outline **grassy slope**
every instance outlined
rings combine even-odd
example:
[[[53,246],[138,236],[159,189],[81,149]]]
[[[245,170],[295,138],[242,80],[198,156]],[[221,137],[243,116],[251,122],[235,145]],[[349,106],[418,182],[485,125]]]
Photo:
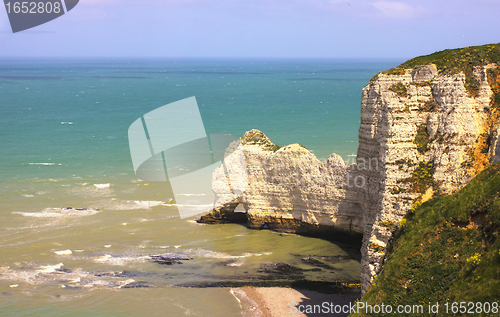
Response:
[[[420,206],[413,214],[409,213],[396,233],[387,253],[387,262],[374,284],[361,300],[372,305],[379,304],[403,305],[426,304],[430,302],[485,302],[500,301],[500,239],[497,239],[500,233],[500,164],[496,164],[482,172],[460,191],[452,195],[431,200]]]

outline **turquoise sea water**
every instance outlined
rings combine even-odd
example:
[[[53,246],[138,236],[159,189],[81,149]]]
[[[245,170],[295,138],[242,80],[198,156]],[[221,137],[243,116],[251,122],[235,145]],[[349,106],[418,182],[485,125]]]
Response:
[[[324,160],[333,152],[340,154],[349,164],[356,154],[361,90],[373,74],[398,65],[400,61],[326,60],[112,60],[0,60],[0,255],[0,316],[137,316],[147,314],[153,316],[238,316],[241,308],[228,289],[173,287],[222,281],[244,281],[288,279],[284,276],[268,274],[276,263],[285,263],[304,270],[298,278],[313,280],[359,280],[359,260],[349,247],[317,239],[247,229],[239,225],[200,225],[189,219],[180,220],[167,184],[142,182],[135,177],[128,147],[127,130],[131,123],[142,115],[163,105],[192,96],[196,97],[207,133],[242,135],[253,127],[261,130],[277,145],[300,143]],[[151,262],[148,255],[164,253],[186,254],[194,259],[169,266]],[[305,261],[307,257],[320,259],[332,268],[318,271]],[[351,259],[340,261],[329,257],[350,255]]]

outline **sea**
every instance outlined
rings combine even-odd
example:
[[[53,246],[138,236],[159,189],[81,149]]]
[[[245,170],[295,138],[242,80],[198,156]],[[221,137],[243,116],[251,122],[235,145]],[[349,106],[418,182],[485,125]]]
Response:
[[[277,145],[300,143],[322,160],[336,152],[349,164],[354,162],[356,156],[362,89],[376,73],[399,65],[404,60],[203,59],[0,59],[0,316],[247,316],[242,303],[232,287],[213,287],[228,285],[280,285],[293,280],[359,282],[360,263],[359,252],[345,241],[335,242],[266,230],[251,230],[240,224],[199,225],[195,217],[181,218],[168,182],[152,182],[139,179],[134,173],[127,134],[129,126],[144,114],[167,104],[195,96],[207,134],[231,134],[239,137],[251,129],[260,129]],[[158,262],[158,255],[168,260]]]

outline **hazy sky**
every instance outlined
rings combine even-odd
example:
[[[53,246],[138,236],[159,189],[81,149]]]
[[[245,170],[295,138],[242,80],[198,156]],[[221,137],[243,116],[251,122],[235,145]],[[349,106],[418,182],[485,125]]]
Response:
[[[0,7],[0,56],[89,57],[310,57],[343,58],[409,58],[443,49],[500,42],[500,0],[413,0],[393,1],[389,0],[170,0],[80,0],[79,4],[70,12],[59,18],[44,25],[12,35],[5,10]]]

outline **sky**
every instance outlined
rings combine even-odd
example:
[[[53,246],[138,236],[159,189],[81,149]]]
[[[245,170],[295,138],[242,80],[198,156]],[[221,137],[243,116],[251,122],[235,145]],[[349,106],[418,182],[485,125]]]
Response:
[[[79,4],[71,11],[59,18],[37,27],[18,33],[12,34],[5,9],[0,8],[0,57],[116,57],[213,58],[410,58],[449,48],[487,44],[500,42],[500,24],[498,18],[500,11],[500,0],[403,0],[399,1],[385,0],[80,0]]]

